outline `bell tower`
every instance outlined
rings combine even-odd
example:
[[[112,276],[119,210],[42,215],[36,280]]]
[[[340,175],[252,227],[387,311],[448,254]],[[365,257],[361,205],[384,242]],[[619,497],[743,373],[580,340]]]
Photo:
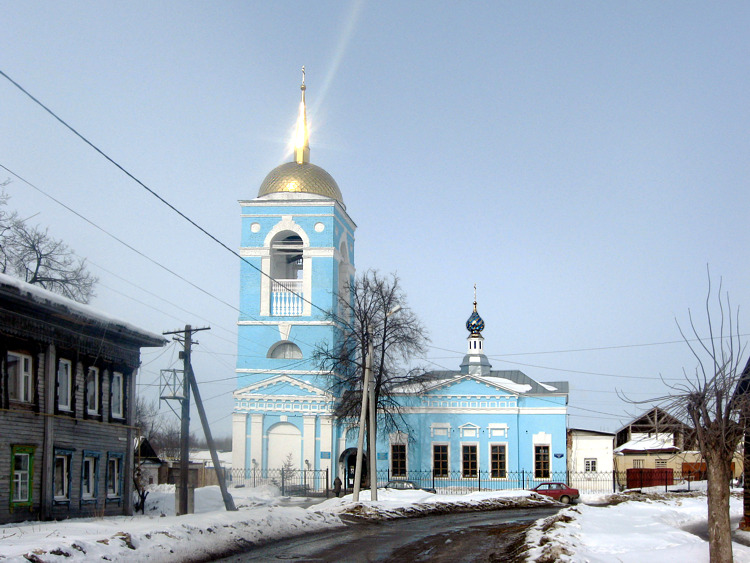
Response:
[[[304,66],[293,160],[274,168],[262,182],[256,198],[240,201],[241,219],[240,315],[238,321],[237,386],[233,416],[233,467],[238,468],[279,468],[290,460],[294,468],[331,469],[335,445],[332,412],[334,398],[329,391],[331,374],[323,373],[312,359],[316,347],[323,342],[333,345],[338,329],[330,313],[337,313],[339,295],[354,278],[354,233],[356,226],[347,213],[339,187],[329,173],[310,162],[309,136],[305,98]]]

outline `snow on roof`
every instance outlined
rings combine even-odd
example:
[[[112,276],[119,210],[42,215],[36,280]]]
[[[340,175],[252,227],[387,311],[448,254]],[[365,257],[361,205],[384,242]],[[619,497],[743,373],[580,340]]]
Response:
[[[210,450],[201,450],[197,451],[190,451],[189,457],[191,461],[203,462],[204,464],[213,465]],[[225,467],[232,467],[232,452],[220,452],[217,452],[220,464]]]
[[[549,391],[555,391],[559,390],[555,387],[551,385],[539,382],[540,387],[541,386],[545,389]]]
[[[516,393],[522,394],[529,392],[532,388],[532,386],[528,384],[520,384],[505,378],[493,376],[477,376],[477,380],[483,380],[493,385],[500,386]]]
[[[675,447],[671,438],[667,439],[663,437],[640,437],[629,441],[622,445],[614,449],[614,453],[629,451],[669,450],[674,450],[678,449]]]
[[[93,307],[86,305],[52,292],[36,285],[30,284],[11,276],[0,273],[0,286],[12,287],[18,290],[20,295],[40,304],[54,306],[66,310],[73,315],[107,324],[117,325],[128,331],[150,339],[154,339],[166,342],[165,338],[161,335],[144,330],[136,326],[115,318]]]

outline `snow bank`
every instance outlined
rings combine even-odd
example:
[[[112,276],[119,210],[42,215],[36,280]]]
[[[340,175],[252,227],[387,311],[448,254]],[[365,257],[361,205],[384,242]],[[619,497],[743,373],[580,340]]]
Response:
[[[675,561],[709,562],[708,543],[697,536],[681,529],[690,524],[705,522],[707,517],[706,495],[700,492],[687,495],[671,495],[667,498],[658,499],[645,495],[614,505],[604,507],[577,505],[566,509],[555,516],[538,521],[527,534],[528,556],[530,561],[557,561],[575,563],[608,563],[615,561],[626,563],[671,563]],[[750,563],[750,548],[734,543],[734,560],[738,563]],[[735,516],[742,513],[742,499],[732,498],[731,513]]]

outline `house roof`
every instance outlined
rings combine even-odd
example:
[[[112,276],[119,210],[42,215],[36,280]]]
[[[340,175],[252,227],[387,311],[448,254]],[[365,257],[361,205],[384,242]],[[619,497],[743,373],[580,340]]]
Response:
[[[650,431],[655,432],[662,431],[689,430],[690,427],[675,417],[658,407],[654,407],[621,427],[616,432],[618,433],[632,427],[643,427],[644,431]],[[641,431],[636,428],[635,431]]]
[[[0,300],[9,301],[24,302],[36,309],[44,312],[60,323],[80,325],[84,330],[88,328],[97,329],[105,328],[108,339],[120,338],[133,341],[134,345],[145,347],[162,346],[168,342],[163,336],[144,330],[126,322],[113,317],[88,305],[82,304],[47,290],[36,285],[29,284],[6,274],[0,274]],[[13,312],[21,312],[14,308]]]
[[[659,452],[676,452],[681,450],[662,438],[650,436],[648,437],[644,436],[629,441],[613,450],[615,454],[620,453],[636,453]]]
[[[520,395],[534,395],[567,394],[569,390],[568,382],[546,382],[542,383],[535,380],[518,370],[492,370],[486,375],[471,375],[463,374],[459,371],[447,370],[443,371],[434,371],[427,374],[432,380],[428,387],[439,386],[458,377],[470,377],[489,384],[503,387]]]
[[[568,428],[568,433],[579,433],[597,435],[612,437],[616,434],[612,432],[599,431],[577,428]]]

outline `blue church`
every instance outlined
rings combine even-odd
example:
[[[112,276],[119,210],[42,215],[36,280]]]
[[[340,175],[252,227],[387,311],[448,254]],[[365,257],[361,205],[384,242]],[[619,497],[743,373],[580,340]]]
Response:
[[[348,488],[353,484],[358,432],[356,421],[334,419],[333,413],[336,397],[330,392],[335,374],[322,372],[311,358],[318,342],[336,342],[338,327],[327,312],[337,312],[339,297],[354,280],[354,233],[357,226],[348,215],[340,189],[330,174],[310,162],[304,81],[303,77],[293,161],[274,168],[262,182],[256,199],[240,201],[242,227],[241,231],[240,314],[238,321],[237,385],[232,423],[233,465],[235,469],[277,469],[283,466],[304,469],[328,470],[331,480],[338,475]],[[418,393],[405,387],[398,394],[406,424],[402,431],[377,435],[377,470],[397,479],[415,471],[428,471],[435,477],[475,478],[481,473],[499,481],[520,470],[533,471],[536,479],[547,479],[566,468],[567,382],[539,383],[517,370],[493,371],[484,350],[483,321],[478,313],[476,301],[468,323],[468,350],[458,370],[432,373],[429,386]]]

